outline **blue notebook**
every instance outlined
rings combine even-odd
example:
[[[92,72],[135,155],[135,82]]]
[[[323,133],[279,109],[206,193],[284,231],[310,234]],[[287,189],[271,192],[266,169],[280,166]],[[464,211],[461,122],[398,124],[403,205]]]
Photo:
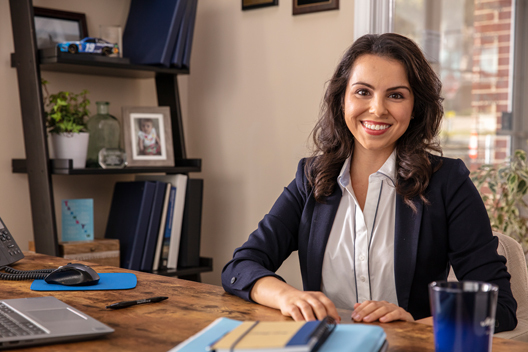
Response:
[[[143,249],[143,254],[140,267],[140,270],[145,271],[151,271],[153,268],[153,262],[155,254],[160,226],[162,222],[161,216],[163,209],[163,205],[167,188],[167,182],[154,181],[155,183],[155,189],[151,212],[145,242]]]
[[[119,239],[120,243],[120,267],[133,270],[139,270],[140,268],[153,202],[156,184],[150,181],[139,181],[137,182],[117,182],[115,185],[107,226],[105,234],[105,238]]]
[[[185,45],[183,57],[182,61],[182,66],[185,68],[190,69],[190,62],[192,47],[194,31],[195,24],[197,11],[198,0],[191,0],[193,4],[191,11],[190,17],[190,21],[188,27],[187,36],[185,40]]]
[[[184,15],[178,30],[178,33],[173,53],[171,60],[171,65],[178,67],[182,67],[184,49],[186,44],[185,42],[187,37],[187,33],[189,29],[189,23],[193,5],[192,0],[186,0],[185,9]]]
[[[387,350],[386,335],[384,331],[381,327],[375,325],[357,324],[339,324],[330,335],[320,348],[318,352],[360,352],[375,352]],[[219,318],[195,335],[191,337],[169,351],[170,352],[184,352],[207,351],[209,346],[227,333],[239,326],[244,322],[226,318]]]
[[[143,64],[162,65],[169,68],[180,25],[184,15],[185,10],[186,0],[132,0],[123,36],[123,56],[129,58],[132,63],[139,64]]]

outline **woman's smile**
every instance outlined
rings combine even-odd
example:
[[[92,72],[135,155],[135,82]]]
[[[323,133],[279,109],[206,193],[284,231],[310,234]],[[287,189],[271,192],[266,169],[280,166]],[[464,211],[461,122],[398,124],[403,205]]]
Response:
[[[380,135],[386,132],[391,126],[390,124],[380,123],[368,121],[362,121],[361,123],[364,128],[366,133],[373,135]]]

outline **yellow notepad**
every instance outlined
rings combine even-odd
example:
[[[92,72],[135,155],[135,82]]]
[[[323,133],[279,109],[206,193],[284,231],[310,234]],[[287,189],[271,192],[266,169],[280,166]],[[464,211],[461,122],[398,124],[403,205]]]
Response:
[[[287,321],[285,322],[256,322],[252,321],[244,322],[217,341],[209,347],[210,351],[220,352],[237,351],[241,352],[246,351],[257,351],[261,352],[268,351],[297,351],[301,352],[306,351],[310,351],[317,345],[323,342],[328,336],[335,326],[335,322],[329,317],[322,321],[302,322]]]

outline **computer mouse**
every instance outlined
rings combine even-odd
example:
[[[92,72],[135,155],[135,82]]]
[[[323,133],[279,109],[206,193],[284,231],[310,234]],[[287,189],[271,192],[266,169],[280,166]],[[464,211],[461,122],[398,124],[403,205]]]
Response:
[[[98,283],[100,279],[99,275],[90,267],[82,264],[74,263],[69,263],[65,265],[58,268],[52,272],[44,279],[46,283],[52,284],[56,284],[70,286],[81,286],[94,285]]]

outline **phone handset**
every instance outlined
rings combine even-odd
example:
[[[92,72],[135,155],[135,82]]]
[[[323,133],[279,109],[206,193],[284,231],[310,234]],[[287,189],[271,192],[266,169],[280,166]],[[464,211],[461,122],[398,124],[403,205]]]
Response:
[[[7,228],[0,217],[0,266],[4,266],[9,265],[19,260],[25,258],[22,252]]]

